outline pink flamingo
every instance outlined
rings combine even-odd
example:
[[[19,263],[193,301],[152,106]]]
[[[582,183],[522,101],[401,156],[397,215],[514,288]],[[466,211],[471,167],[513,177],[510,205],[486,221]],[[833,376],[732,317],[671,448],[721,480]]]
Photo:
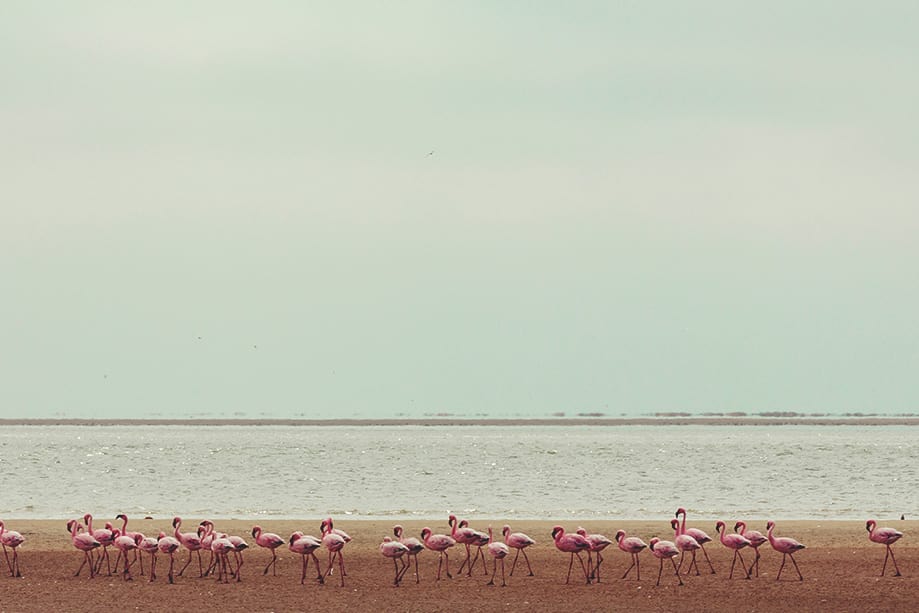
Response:
[[[404,567],[401,570],[397,560],[401,559],[409,550],[404,544],[386,535],[379,547],[380,553],[387,558],[392,559],[394,566],[394,586],[398,587],[401,579],[401,571]]]
[[[625,530],[618,530],[615,536],[619,548],[623,551],[630,554],[632,558],[632,563],[622,576],[622,580],[626,578],[633,567],[635,567],[637,572],[637,580],[640,581],[640,563],[639,554],[643,549],[647,548],[647,544],[637,537],[627,537]]]
[[[455,545],[456,541],[450,536],[439,534],[433,534],[430,528],[426,527],[421,530],[421,538],[425,546],[432,551],[436,551],[440,554],[438,562],[438,567],[436,580],[439,580],[441,576],[441,567],[443,562],[445,562],[444,567],[448,578],[453,578],[449,571],[449,561],[447,549]]]
[[[128,519],[125,514],[118,514],[115,519],[118,520],[122,520],[123,523],[120,531],[122,535],[132,538],[137,543],[146,537],[141,532],[129,531],[127,529]],[[143,558],[138,553],[140,547],[135,547],[133,557],[132,564],[139,559],[141,568],[141,575],[144,575]]]
[[[755,557],[754,561],[751,565],[750,570],[751,575],[755,571],[755,576],[759,577],[759,560],[761,556],[758,550],[759,547],[768,541],[765,535],[758,531],[754,530],[747,530],[746,523],[742,521],[737,521],[734,527],[735,532],[739,534],[748,540],[755,553]]]
[[[346,544],[350,542],[353,539],[344,531],[334,527],[332,518],[328,516],[324,521],[327,526],[327,531],[342,538]],[[343,563],[343,558],[339,557],[339,561],[342,572],[344,576],[348,576]]]
[[[732,579],[736,560],[739,558],[743,569],[745,573],[745,578],[750,580],[750,572],[752,572],[752,566],[749,572],[746,567],[740,550],[751,545],[751,541],[739,534],[729,534],[725,532],[726,528],[725,523],[720,520],[716,522],[716,532],[719,534],[722,545],[733,550],[734,554],[728,579]]]
[[[130,563],[128,559],[128,552],[133,550],[136,553],[137,544],[142,540],[143,536],[138,534],[136,538],[122,534],[119,529],[115,529],[113,544],[119,551],[116,557],[115,565],[116,571],[119,564],[123,557],[123,579],[126,581],[133,580],[130,570]]]
[[[469,566],[467,576],[471,576],[472,566],[470,559],[471,557],[471,545],[476,544],[480,541],[480,533],[470,528],[466,525],[461,525],[456,516],[450,513],[448,520],[448,524],[451,528],[451,536],[456,542],[465,545],[466,556],[457,573],[460,574],[469,562]]]
[[[551,533],[556,547],[559,551],[570,553],[570,559],[568,573],[565,584],[569,583],[571,570],[576,555],[583,569],[587,585],[591,583],[591,579],[580,553],[590,549],[590,544],[586,538],[578,534],[574,533],[566,534],[564,528],[560,526],[554,526]]]
[[[89,565],[90,578],[95,577],[95,570],[91,552],[96,549],[102,546],[90,532],[81,532],[82,526],[77,520],[70,520],[67,524],[67,529],[71,536],[73,546],[84,554],[84,559],[74,576],[78,576],[85,565]]]
[[[417,557],[425,548],[421,541],[413,537],[405,537],[403,534],[403,529],[401,525],[396,525],[393,529],[394,536],[404,545],[408,548],[408,556],[415,559],[415,569],[416,583],[420,582],[418,570],[418,561]],[[403,560],[404,564],[402,574],[404,575],[411,563],[410,559],[406,564],[405,557]]]
[[[181,541],[177,538],[167,535],[161,530],[157,539],[158,543],[157,546],[159,551],[169,556],[170,560],[168,575],[168,582],[173,585],[174,581],[174,553],[182,546]],[[177,526],[175,529],[178,532]]]
[[[773,531],[776,524],[772,521],[767,521],[767,536],[772,548],[783,554],[783,560],[778,573],[776,580],[779,580],[786,561],[786,556],[790,557],[799,576],[799,580],[803,582],[803,577],[799,570],[793,555],[796,551],[806,548],[804,545],[791,538],[785,537],[773,537]]]
[[[676,518],[671,521],[671,526],[674,530],[675,536],[675,545],[681,553],[680,561],[678,565],[678,573],[682,566],[686,552],[691,552],[692,558],[687,571],[687,574],[691,572],[694,566],[696,569],[696,576],[700,575],[696,559],[696,553],[701,547],[695,539],[687,534],[681,532],[679,521]]]
[[[288,547],[290,551],[300,555],[302,561],[301,586],[305,581],[305,577],[308,570],[309,561],[307,556],[312,557],[315,563],[317,571],[317,581],[321,584],[325,582],[320,567],[320,563],[314,552],[322,546],[322,542],[314,536],[306,535],[299,531],[291,534]]]
[[[182,518],[177,516],[173,520],[173,524],[174,531],[173,536],[189,553],[187,562],[177,574],[178,576],[182,576],[187,567],[192,561],[193,554],[197,554],[199,565],[199,576],[204,578],[204,572],[200,553],[201,547],[201,538],[197,531],[195,532],[181,533],[180,529],[182,522]],[[172,561],[169,567],[172,568]]]
[[[244,563],[243,556],[243,551],[248,548],[248,544],[242,537],[235,535],[231,535],[227,537],[233,547],[233,553],[236,564],[236,569],[231,572],[236,578],[237,582],[241,581],[241,567]]]
[[[0,542],[2,546],[11,577],[22,577],[19,565],[17,548],[26,540],[19,532],[15,531],[6,530],[3,521],[0,521]],[[11,562],[7,552],[8,547],[12,549],[13,553],[13,558]]]
[[[214,556],[217,570],[217,580],[228,584],[230,574],[228,557],[230,553],[235,551],[234,545],[225,534],[214,534],[208,545]],[[240,581],[239,573],[236,573],[236,580]]]
[[[272,574],[276,577],[276,566],[277,558],[276,549],[286,542],[277,534],[268,532],[263,532],[261,526],[255,525],[252,529],[251,533],[257,545],[261,547],[270,549],[272,554],[272,558],[268,563],[263,571],[263,575],[267,575],[269,568],[272,568]]]
[[[510,525],[505,525],[502,530],[504,541],[508,546],[517,550],[512,564],[512,568],[509,574],[512,576],[514,571],[517,559],[522,551],[529,571],[529,576],[535,576],[530,565],[525,549],[530,546],[536,544],[535,540],[523,533],[519,532],[511,532]]]
[[[666,541],[655,537],[650,540],[649,547],[653,555],[660,560],[659,573],[657,580],[656,586],[659,586],[663,567],[664,559],[670,559],[673,565],[675,573],[678,579],[679,585],[684,585],[674,559],[680,552],[674,542]]]
[[[691,536],[699,544],[705,558],[710,567],[711,575],[716,573],[704,547],[705,543],[711,542],[713,540],[704,531],[694,528],[686,528],[686,510],[681,507],[676,510],[675,517],[679,518],[682,513],[681,533]]]
[[[488,576],[487,565],[485,555],[482,550],[483,547],[486,547],[491,540],[488,534],[474,530],[475,534],[475,539],[470,546],[476,546],[476,552],[468,569],[470,578],[473,569],[478,560],[481,558],[483,565],[483,573]],[[469,527],[467,520],[461,520],[459,526],[464,529]]]
[[[505,564],[504,559],[509,553],[509,546],[503,542],[493,540],[492,527],[489,525],[488,532],[489,542],[487,545],[487,551],[493,558],[493,569],[490,580],[487,585],[493,586],[496,573],[498,560],[501,560],[502,572],[502,587],[506,587],[505,572]],[[483,565],[487,564],[483,558]]]
[[[590,545],[588,552],[588,562],[587,566],[591,577],[598,583],[600,582],[600,567],[603,560],[602,551],[614,542],[603,535],[598,533],[592,534],[588,534],[585,528],[579,527],[576,532],[587,539]],[[596,553],[596,563],[594,564],[592,557],[592,553]]]
[[[869,533],[869,540],[877,543],[884,544],[886,548],[886,553],[881,575],[883,577],[885,573],[888,556],[892,559],[896,571],[894,576],[901,576],[899,569],[890,546],[902,537],[903,533],[892,528],[877,528],[877,522],[872,519],[866,522],[866,529]],[[3,522],[0,522],[1,527]]]
[[[105,560],[107,571],[107,575],[111,575],[110,559],[108,553],[107,548],[113,544],[114,538],[113,532],[110,528],[111,524],[107,523],[105,528],[93,529],[92,523],[94,517],[88,513],[84,515],[84,521],[88,531],[99,542],[102,547],[102,553],[96,562],[95,574],[100,574],[102,561]]]
[[[155,568],[156,554],[158,550],[158,539],[151,537],[144,537],[138,545],[138,549],[142,552],[149,553],[151,558],[150,563],[150,582],[154,581],[155,577]]]
[[[334,532],[331,522],[331,518],[321,521],[322,544],[329,552],[329,564],[325,575],[330,576],[333,570],[333,565],[336,558],[338,558],[341,577],[341,586],[344,587],[344,579],[345,575],[342,551],[347,542],[344,537]]]

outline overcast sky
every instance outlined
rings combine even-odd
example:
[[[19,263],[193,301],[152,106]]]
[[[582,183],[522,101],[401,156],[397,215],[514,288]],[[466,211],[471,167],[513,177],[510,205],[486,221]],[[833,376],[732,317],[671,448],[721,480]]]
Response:
[[[386,416],[440,413],[543,416],[555,412],[647,413],[665,411],[907,412],[919,409],[919,4],[911,1],[487,2],[57,2],[5,0],[0,6],[0,412],[4,416],[147,417],[161,415]]]

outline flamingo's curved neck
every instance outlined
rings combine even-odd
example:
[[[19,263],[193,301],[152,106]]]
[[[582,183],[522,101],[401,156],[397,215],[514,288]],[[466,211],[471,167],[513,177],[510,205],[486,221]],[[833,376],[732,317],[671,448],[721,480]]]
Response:
[[[682,522],[680,526],[680,532],[681,534],[685,534],[686,530],[686,515],[685,510],[682,514]]]
[[[127,532],[126,528],[127,528],[128,519],[126,515],[124,515],[123,518],[123,524],[121,529],[121,533],[125,535],[127,534]]]
[[[745,522],[741,521],[737,522],[738,529],[739,527],[738,533],[742,535],[744,535],[746,530],[746,526]]]

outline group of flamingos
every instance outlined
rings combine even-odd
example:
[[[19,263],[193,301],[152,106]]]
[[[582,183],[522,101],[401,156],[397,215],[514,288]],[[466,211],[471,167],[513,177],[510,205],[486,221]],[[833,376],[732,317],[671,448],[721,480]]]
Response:
[[[113,574],[108,549],[113,546],[118,552],[113,566],[127,581],[133,578],[131,569],[137,562],[144,575],[143,553],[150,554],[149,581],[156,580],[157,553],[169,556],[168,582],[173,584],[175,576],[181,576],[197,555],[200,578],[212,574],[221,582],[241,581],[242,553],[249,546],[243,538],[215,531],[214,522],[203,520],[193,532],[181,532],[182,518],[176,517],[172,521],[173,532],[170,536],[161,530],[156,538],[127,530],[128,518],[123,514],[116,515],[120,528],[107,521],[104,528],[94,528],[92,514],[86,514],[81,520],[67,521],[67,529],[74,547],[84,555],[75,577],[87,566],[90,578],[104,571]],[[473,568],[481,558],[484,573],[489,575],[483,547],[493,560],[489,585],[495,585],[498,563],[501,567],[501,585],[506,586],[504,560],[513,548],[517,550],[509,573],[512,577],[519,556],[522,552],[530,575],[534,574],[525,550],[536,542],[524,533],[514,532],[506,524],[502,530],[503,540],[495,540],[490,526],[487,534],[470,528],[467,521],[449,515],[450,534],[436,534],[428,527],[421,529],[421,539],[405,536],[401,525],[394,526],[393,537],[385,536],[380,546],[381,555],[394,561],[394,585],[398,586],[414,562],[416,584],[420,582],[417,555],[426,549],[439,553],[436,579],[440,580],[443,571],[450,578],[448,549],[458,544],[465,546],[465,557],[457,572],[471,577]],[[305,582],[311,559],[316,564],[316,582],[322,583],[333,573],[337,562],[341,586],[347,574],[344,567],[343,548],[351,539],[346,533],[334,527],[332,519],[327,517],[320,524],[320,538],[295,531],[287,540],[254,525],[251,532],[256,545],[270,550],[272,556],[262,572],[276,574],[277,549],[286,544],[289,550],[301,556],[301,585]],[[701,530],[686,527],[686,510],[679,507],[670,523],[674,533],[674,542],[652,537],[649,544],[620,530],[614,535],[618,548],[631,555],[631,563],[622,576],[626,579],[634,567],[640,581],[640,552],[647,548],[660,562],[656,586],[660,584],[665,560],[670,560],[679,585],[683,585],[681,573],[686,553],[691,554],[685,574],[701,575],[695,555],[701,551],[713,575],[715,571],[704,545],[714,540]],[[787,558],[791,559],[799,579],[804,581],[793,555],[806,546],[791,538],[774,536],[775,522],[766,522],[767,535],[748,529],[744,521],[735,522],[734,533],[727,533],[725,522],[718,521],[715,527],[721,544],[734,552],[729,575],[731,579],[738,559],[746,579],[759,575],[760,546],[767,542],[784,557],[775,580],[780,580]],[[599,582],[604,549],[614,542],[601,534],[590,534],[582,528],[569,534],[560,526],[554,526],[552,536],[556,549],[571,555],[565,583],[569,583],[575,556],[583,571],[586,583]],[[17,549],[26,539],[18,532],[10,530],[0,520],[0,539],[10,576],[21,577]],[[885,575],[888,558],[893,562],[896,577],[901,575],[890,546],[904,534],[892,528],[878,528],[875,519],[865,523],[869,539],[887,547],[881,576]],[[189,552],[185,565],[176,573],[174,556],[181,548]],[[328,553],[328,563],[324,573],[315,552],[324,548]],[[747,566],[740,552],[747,547],[754,549],[754,560]],[[202,561],[201,551],[211,554],[206,564]],[[585,565],[581,552],[586,552],[588,559]]]

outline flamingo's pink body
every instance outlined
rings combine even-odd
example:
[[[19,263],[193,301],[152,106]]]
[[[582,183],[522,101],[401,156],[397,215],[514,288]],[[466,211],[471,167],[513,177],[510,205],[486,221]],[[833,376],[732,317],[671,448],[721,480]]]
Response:
[[[114,532],[115,537],[113,543],[119,551],[115,564],[117,570],[119,562],[123,557],[123,579],[127,581],[133,579],[130,570],[130,563],[128,559],[128,552],[135,551],[139,542],[143,539],[143,535],[138,534],[135,538],[124,534],[117,528]]]
[[[631,555],[632,562],[621,578],[624,579],[627,577],[633,566],[636,568],[637,578],[640,582],[640,564],[639,553],[648,546],[639,537],[627,537],[625,530],[618,530],[615,536],[619,549]]]
[[[405,537],[403,534],[403,529],[401,525],[396,525],[393,529],[394,537],[408,548],[408,556],[415,559],[415,569],[416,583],[420,582],[418,570],[418,561],[417,557],[425,548],[422,542],[413,537]],[[406,561],[403,556],[403,576],[412,561]]]
[[[399,586],[405,566],[400,567],[397,561],[402,558],[405,554],[409,552],[409,548],[398,540],[393,540],[390,536],[385,536],[379,547],[381,555],[392,560],[394,565],[394,585]]]
[[[589,534],[584,528],[580,527],[575,531],[580,535],[585,537],[590,545],[590,549],[588,549],[588,569],[590,577],[598,583],[600,582],[600,568],[603,560],[602,551],[614,542],[600,533]],[[592,556],[595,552],[596,556],[596,562],[594,563]]]
[[[734,530],[750,542],[750,546],[754,549],[755,555],[754,561],[751,565],[750,570],[750,574],[757,577],[759,576],[759,560],[761,556],[757,548],[769,541],[767,537],[760,532],[755,530],[747,530],[746,523],[742,521],[735,522]]]
[[[25,540],[21,533],[14,531],[6,530],[4,522],[0,520],[0,543],[2,546],[11,577],[22,577],[18,560],[18,548]],[[12,561],[8,558],[7,547],[12,549],[13,553],[13,557]]]
[[[181,533],[180,529],[182,522],[182,518],[177,516],[173,520],[173,524],[174,532],[173,536],[189,553],[188,559],[183,567],[177,574],[182,576],[188,565],[191,563],[193,555],[196,554],[199,562],[199,576],[203,578],[204,574],[200,552],[201,548],[201,538],[198,532]],[[171,560],[170,567],[174,566]]]
[[[174,553],[179,550],[182,545],[179,539],[167,535],[161,531],[158,537],[158,547],[159,551],[169,556],[170,560],[168,575],[168,582],[173,585],[174,582]]]
[[[750,541],[742,535],[726,533],[726,527],[724,521],[718,521],[715,528],[719,535],[722,545],[734,551],[734,554],[729,575],[730,580],[733,576],[733,572],[736,560],[739,558],[744,571],[746,580],[750,578],[750,571],[747,570],[740,550],[751,545]]]
[[[686,527],[686,510],[681,507],[676,510],[675,516],[678,520],[682,514],[682,521],[680,529],[681,533],[692,537],[698,543],[707,563],[709,564],[711,574],[715,574],[715,570],[705,549],[704,545],[712,540],[710,536],[700,529]]]
[[[151,558],[150,571],[150,577],[149,581],[154,581],[155,577],[155,570],[156,554],[158,550],[158,539],[151,537],[144,537],[138,545],[138,549],[142,552],[149,553]]]
[[[118,514],[115,519],[118,520],[122,520],[122,526],[120,531],[122,535],[129,537],[137,544],[146,537],[146,536],[139,532],[127,530],[128,519],[125,514]],[[138,553],[139,547],[135,547],[133,555],[132,563],[138,560]],[[142,557],[140,558],[141,574],[142,576],[144,573]]]
[[[218,535],[212,533],[212,537],[203,541],[203,546],[205,541],[214,556],[214,560],[217,570],[217,580],[225,583],[229,582],[230,569],[229,566],[229,554],[235,551],[235,547],[228,537],[222,534]],[[236,580],[241,581],[238,571],[236,574]]]
[[[291,534],[288,543],[289,550],[301,556],[302,565],[301,580],[301,585],[304,584],[309,562],[308,556],[314,560],[317,571],[317,581],[321,584],[325,582],[320,568],[319,561],[315,554],[315,550],[319,549],[322,545],[322,541],[314,536],[306,535],[298,531]]]
[[[783,559],[776,580],[779,580],[786,561],[786,556],[791,558],[797,572],[800,581],[803,581],[803,577],[800,572],[793,556],[795,552],[805,548],[804,545],[791,538],[785,537],[773,537],[773,531],[776,524],[772,521],[767,521],[767,537],[773,549],[783,554]]]
[[[113,544],[114,538],[114,534],[110,527],[111,523],[107,523],[105,528],[94,529],[92,524],[93,522],[93,516],[87,512],[83,519],[89,533],[99,542],[102,548],[102,553],[96,563],[95,574],[100,573],[103,560],[105,561],[107,570],[107,575],[111,575],[110,559],[108,553],[107,548]]]
[[[82,526],[77,520],[72,520],[67,523],[67,530],[70,532],[73,546],[84,554],[84,559],[74,576],[78,576],[84,565],[89,564],[90,578],[95,577],[95,570],[91,552],[95,549],[101,547],[101,543],[89,532],[81,532]]]
[[[442,562],[448,578],[452,578],[449,568],[449,560],[447,550],[456,544],[455,539],[450,536],[439,534],[433,534],[430,528],[426,527],[421,530],[421,538],[425,546],[430,550],[440,552],[436,580],[440,580]]]
[[[692,556],[687,572],[687,574],[691,572],[693,567],[695,567],[697,576],[700,574],[696,560],[696,553],[701,547],[697,541],[692,537],[681,532],[679,520],[673,519],[670,526],[674,529],[674,541],[677,548],[681,553],[680,560],[678,567],[678,573],[682,566],[686,552],[690,552]]]
[[[683,585],[682,581],[674,559],[680,552],[675,543],[654,537],[650,540],[649,547],[653,555],[660,560],[659,573],[656,586],[659,586],[663,567],[664,559],[670,559],[676,575],[678,579],[679,585]]]
[[[866,529],[869,534],[869,540],[873,542],[885,545],[886,549],[884,564],[882,568],[882,572],[880,576],[884,576],[888,557],[892,559],[895,569],[895,576],[901,576],[899,569],[890,546],[902,537],[903,533],[892,528],[878,528],[876,520],[871,519],[866,522]]]
[[[276,549],[286,543],[280,536],[274,533],[264,532],[260,526],[256,525],[252,529],[251,533],[257,545],[261,547],[269,549],[272,553],[272,557],[263,571],[263,575],[267,574],[270,567],[272,570],[272,574],[276,576],[276,566],[277,558]]]
[[[504,541],[508,546],[517,550],[512,564],[512,568],[509,574],[512,576],[514,571],[517,559],[522,551],[529,571],[529,576],[535,576],[530,565],[525,549],[530,546],[536,544],[535,540],[523,533],[519,532],[511,532],[510,525],[505,525],[502,530]]]
[[[344,579],[345,575],[342,551],[347,542],[345,538],[334,530],[331,519],[322,520],[320,528],[322,535],[322,544],[329,552],[329,561],[328,568],[325,574],[327,576],[331,575],[336,556],[339,562],[339,567],[341,578],[341,586],[344,587]]]
[[[474,559],[471,555],[471,546],[476,546],[480,547],[483,540],[487,545],[487,535],[468,527],[468,523],[464,520],[460,522],[455,515],[451,514],[448,518],[448,524],[451,528],[451,536],[456,542],[464,545],[467,554],[457,572],[461,573],[464,567],[466,569],[468,564],[467,576],[471,576],[473,563],[479,558],[480,550],[477,551]]]
[[[502,587],[506,587],[504,558],[509,554],[509,547],[506,543],[493,540],[492,526],[489,526],[488,531],[489,542],[486,549],[493,559],[493,571],[488,585],[494,585],[494,579],[497,569],[498,560],[501,560],[502,578]],[[483,565],[485,564],[483,559]]]
[[[570,559],[568,573],[566,580],[566,585],[570,580],[571,569],[576,555],[582,567],[587,584],[591,583],[589,573],[580,554],[583,551],[589,551],[590,547],[589,541],[582,535],[575,533],[566,533],[563,527],[559,526],[554,526],[551,534],[557,549],[563,552],[570,553]]]

